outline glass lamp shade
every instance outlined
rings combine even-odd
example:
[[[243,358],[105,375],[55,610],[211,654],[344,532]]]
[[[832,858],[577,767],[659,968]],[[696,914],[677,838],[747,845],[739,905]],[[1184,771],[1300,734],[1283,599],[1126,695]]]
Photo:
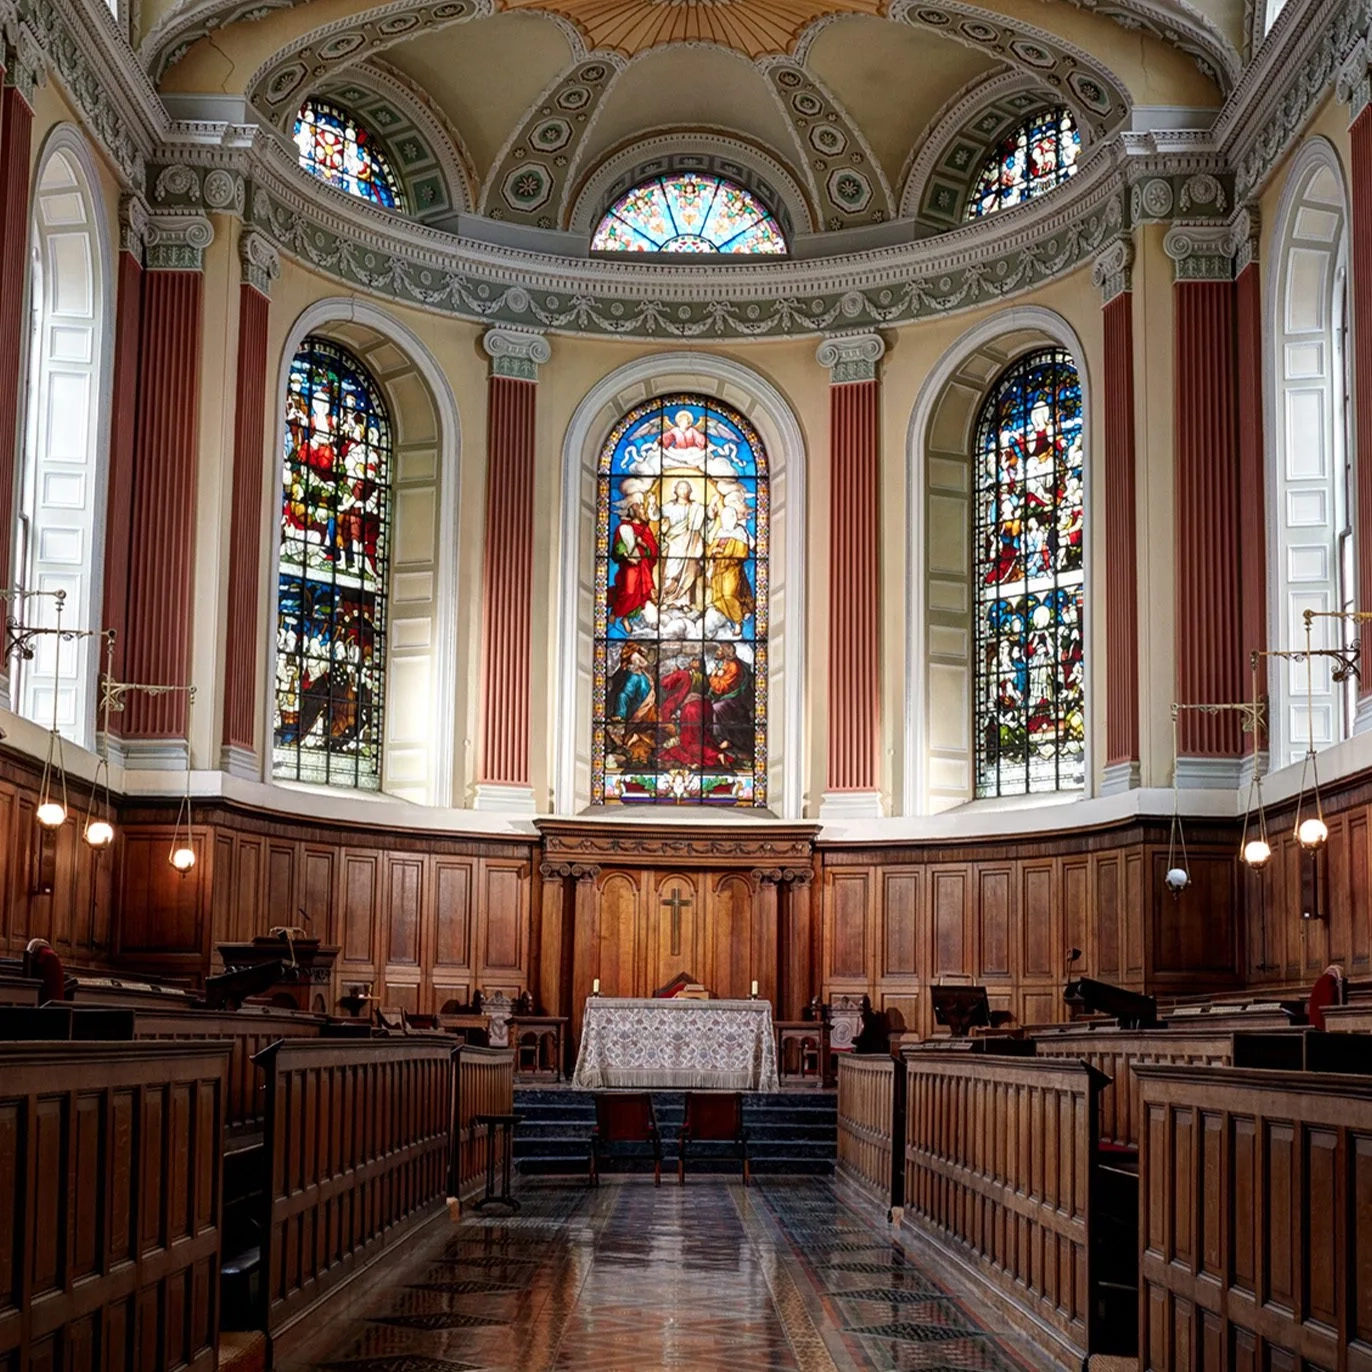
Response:
[[[1165,882],[1169,890],[1178,895],[1189,883],[1189,874],[1185,869],[1178,867],[1173,867],[1166,873]]]
[[[169,860],[171,864],[178,872],[185,873],[189,871],[195,866],[196,856],[193,849],[187,845],[182,845],[175,848],[171,854]]]
[[[1261,867],[1270,859],[1272,850],[1268,842],[1260,837],[1248,841],[1243,847],[1242,854],[1243,861],[1251,867]]]
[[[61,826],[66,820],[66,811],[63,805],[56,801],[48,800],[38,806],[35,816],[39,824],[51,829],[55,829]]]
[[[1328,828],[1324,821],[1317,816],[1313,816],[1301,822],[1297,831],[1297,837],[1302,846],[1308,850],[1316,849],[1323,845],[1328,839]]]
[[[94,849],[104,849],[111,845],[115,836],[114,828],[108,821],[100,819],[89,822],[84,833],[85,842]]]

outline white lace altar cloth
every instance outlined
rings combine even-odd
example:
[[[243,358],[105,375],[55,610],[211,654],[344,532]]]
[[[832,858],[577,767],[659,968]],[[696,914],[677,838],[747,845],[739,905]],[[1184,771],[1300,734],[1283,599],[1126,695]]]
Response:
[[[593,996],[586,1001],[580,1047],[573,1081],[575,1086],[590,1089],[621,1088],[698,1089],[773,1091],[779,1090],[771,1005],[766,1000],[711,1000],[606,998]]]

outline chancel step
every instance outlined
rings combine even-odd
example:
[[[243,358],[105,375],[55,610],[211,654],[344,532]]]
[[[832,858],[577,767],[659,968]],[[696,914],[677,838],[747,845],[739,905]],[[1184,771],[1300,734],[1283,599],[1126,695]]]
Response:
[[[833,1091],[808,1090],[744,1095],[744,1115],[751,1171],[759,1175],[832,1175],[837,1145],[836,1095]],[[519,1173],[526,1175],[586,1174],[591,1135],[595,1122],[594,1093],[564,1088],[519,1088],[515,1094],[515,1111],[524,1118],[515,1136],[514,1155]],[[684,1118],[684,1092],[653,1091],[653,1105],[661,1134],[664,1170],[676,1165],[678,1133]],[[701,1143],[692,1146],[691,1172],[737,1173],[740,1169],[729,1144]],[[607,1173],[629,1173],[653,1170],[650,1157],[643,1155],[611,1156],[600,1169]]]

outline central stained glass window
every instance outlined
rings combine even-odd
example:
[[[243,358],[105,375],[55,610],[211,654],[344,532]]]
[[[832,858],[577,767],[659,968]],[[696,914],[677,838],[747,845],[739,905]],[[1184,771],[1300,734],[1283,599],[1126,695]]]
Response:
[[[314,176],[350,194],[389,209],[404,210],[404,198],[388,158],[378,145],[373,135],[342,108],[312,97],[303,104],[296,118],[294,136],[301,165]]]
[[[757,434],[740,414],[710,398],[672,394],[634,409],[613,429],[600,455],[597,495],[592,787],[592,803],[764,806],[766,802],[769,488],[767,458]]]
[[[1082,788],[1085,776],[1083,628],[1083,443],[1081,388],[1074,364],[1066,351],[1055,349],[1032,353],[1003,372],[979,414],[975,452],[975,659],[976,791],[979,798]]]
[[[653,177],[628,192],[609,208],[593,236],[591,247],[594,251],[757,254],[786,254],[787,245],[778,222],[752,192],[730,181],[713,175],[679,173]]]
[[[1029,200],[1066,181],[1076,172],[1081,149],[1081,140],[1072,115],[1064,106],[1036,113],[1008,134],[983,166],[970,199],[966,217],[971,220]]]
[[[273,775],[294,780],[370,790],[381,788],[387,569],[389,547],[391,424],[376,384],[356,357],[329,340],[309,336],[292,361],[287,391],[282,491]]]

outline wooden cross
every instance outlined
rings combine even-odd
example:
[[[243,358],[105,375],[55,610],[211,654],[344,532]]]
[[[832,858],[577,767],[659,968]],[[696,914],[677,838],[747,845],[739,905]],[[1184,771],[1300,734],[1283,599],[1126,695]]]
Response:
[[[690,908],[694,902],[688,897],[683,897],[679,888],[674,887],[670,897],[664,897],[661,903],[664,908],[671,910],[671,954],[675,956],[681,953],[681,911]]]

